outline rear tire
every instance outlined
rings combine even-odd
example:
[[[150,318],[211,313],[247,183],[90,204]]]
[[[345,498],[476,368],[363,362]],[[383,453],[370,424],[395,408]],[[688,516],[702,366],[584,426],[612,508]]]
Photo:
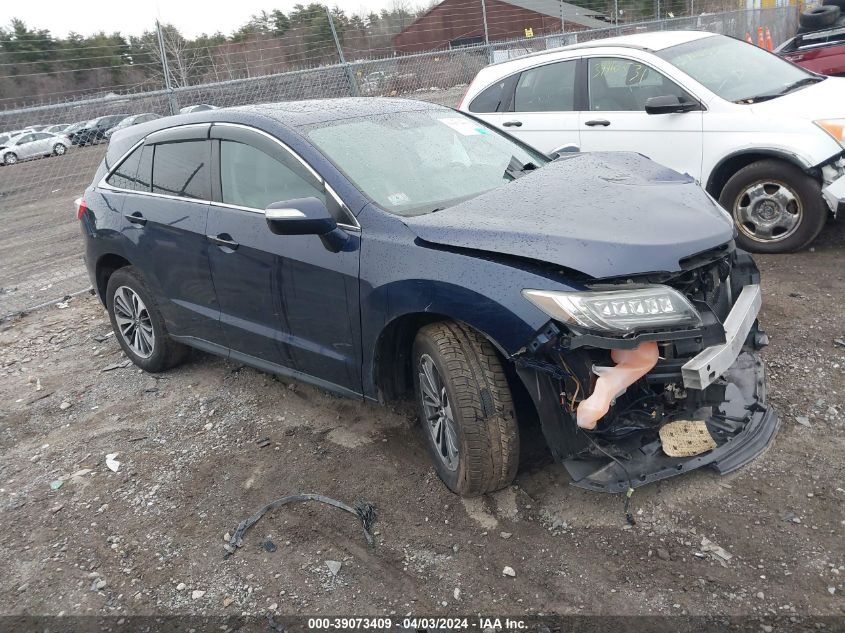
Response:
[[[504,370],[492,344],[480,334],[466,326],[455,322],[441,322],[427,325],[419,331],[413,345],[413,364],[415,391],[425,439],[439,477],[454,492],[467,498],[507,487],[515,478],[519,457],[519,436],[512,397]],[[436,372],[435,389],[425,374],[427,370]],[[439,438],[436,429],[439,420]]]
[[[839,19],[841,12],[840,7],[836,5],[827,4],[807,10],[801,13],[799,19],[800,26],[810,29],[821,29],[835,25]]]
[[[720,203],[733,217],[738,230],[737,242],[743,249],[758,253],[783,253],[799,250],[809,245],[824,227],[829,212],[822,196],[820,183],[796,166],[776,159],[766,159],[751,164],[741,169],[728,180],[719,197]]]
[[[56,143],[53,148],[53,152],[52,153],[57,156],[65,155],[67,147],[62,143]]]
[[[175,366],[185,360],[188,349],[170,338],[160,311],[154,298],[140,274],[133,266],[117,269],[109,278],[106,294],[106,305],[110,320],[117,340],[126,354],[134,364],[148,372],[160,372]]]

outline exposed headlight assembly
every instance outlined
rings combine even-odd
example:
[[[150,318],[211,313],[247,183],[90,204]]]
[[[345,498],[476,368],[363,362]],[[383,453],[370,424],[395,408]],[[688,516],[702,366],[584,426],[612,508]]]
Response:
[[[845,119],[839,118],[841,119],[833,119],[817,120],[813,122],[826,132],[844,147],[845,147]]]
[[[670,287],[661,285],[647,285],[633,289],[604,291],[577,291],[571,292],[524,289],[522,295],[554,319],[590,330],[621,334],[626,334],[638,331],[671,327],[698,327],[703,323],[698,312],[682,294]]]

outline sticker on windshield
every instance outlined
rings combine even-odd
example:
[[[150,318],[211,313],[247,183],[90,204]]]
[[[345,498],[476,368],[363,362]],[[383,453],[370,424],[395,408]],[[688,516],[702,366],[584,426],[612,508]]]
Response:
[[[438,120],[461,134],[466,136],[473,135],[481,135],[488,134],[488,130],[484,127],[469,119],[461,117],[449,117],[445,118],[439,118]]]
[[[402,192],[391,194],[388,197],[388,198],[392,205],[396,206],[410,202],[408,195]]]

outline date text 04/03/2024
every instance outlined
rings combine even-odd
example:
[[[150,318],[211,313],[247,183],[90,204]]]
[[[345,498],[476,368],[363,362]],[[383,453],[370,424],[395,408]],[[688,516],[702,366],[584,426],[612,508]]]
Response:
[[[492,617],[476,617],[472,618],[464,617],[406,617],[401,620],[401,627],[405,629],[436,629],[465,630],[472,629],[482,631],[518,631],[526,628],[526,623],[519,619]],[[345,617],[327,618],[309,618],[307,622],[308,629],[317,630],[347,630],[362,629],[367,630],[392,629],[394,625],[393,619],[382,617]]]

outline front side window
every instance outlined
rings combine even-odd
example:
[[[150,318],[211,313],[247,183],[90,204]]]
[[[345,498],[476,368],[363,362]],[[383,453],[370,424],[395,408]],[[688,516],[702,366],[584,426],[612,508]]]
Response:
[[[152,177],[152,192],[182,197],[207,200],[210,194],[209,142],[204,140],[159,143],[154,146]]]
[[[304,129],[309,140],[353,182],[357,188],[388,212],[406,216],[428,213],[453,205],[505,184],[533,168],[538,168],[548,162],[548,158],[493,128],[460,113],[444,109],[393,112],[381,115],[336,120],[319,123]]]
[[[663,96],[676,96],[682,102],[693,102],[693,98],[666,76],[649,66],[637,61],[619,58],[589,58],[588,74],[589,106],[592,111],[643,111],[647,100],[652,97]]]
[[[577,60],[572,60],[548,64],[527,70],[522,73],[516,87],[514,99],[514,111],[521,112],[575,111],[575,93]]]
[[[325,197],[321,185],[292,157],[286,161],[282,156],[274,157],[250,145],[223,139],[220,146],[220,169],[222,202],[229,204],[263,210],[272,203],[307,197],[316,197],[325,203]]]
[[[712,36],[698,39],[657,51],[657,55],[682,71],[723,99],[734,102],[747,102],[757,100],[762,97],[775,98],[801,86],[821,79],[815,75],[759,47],[726,36]]]

